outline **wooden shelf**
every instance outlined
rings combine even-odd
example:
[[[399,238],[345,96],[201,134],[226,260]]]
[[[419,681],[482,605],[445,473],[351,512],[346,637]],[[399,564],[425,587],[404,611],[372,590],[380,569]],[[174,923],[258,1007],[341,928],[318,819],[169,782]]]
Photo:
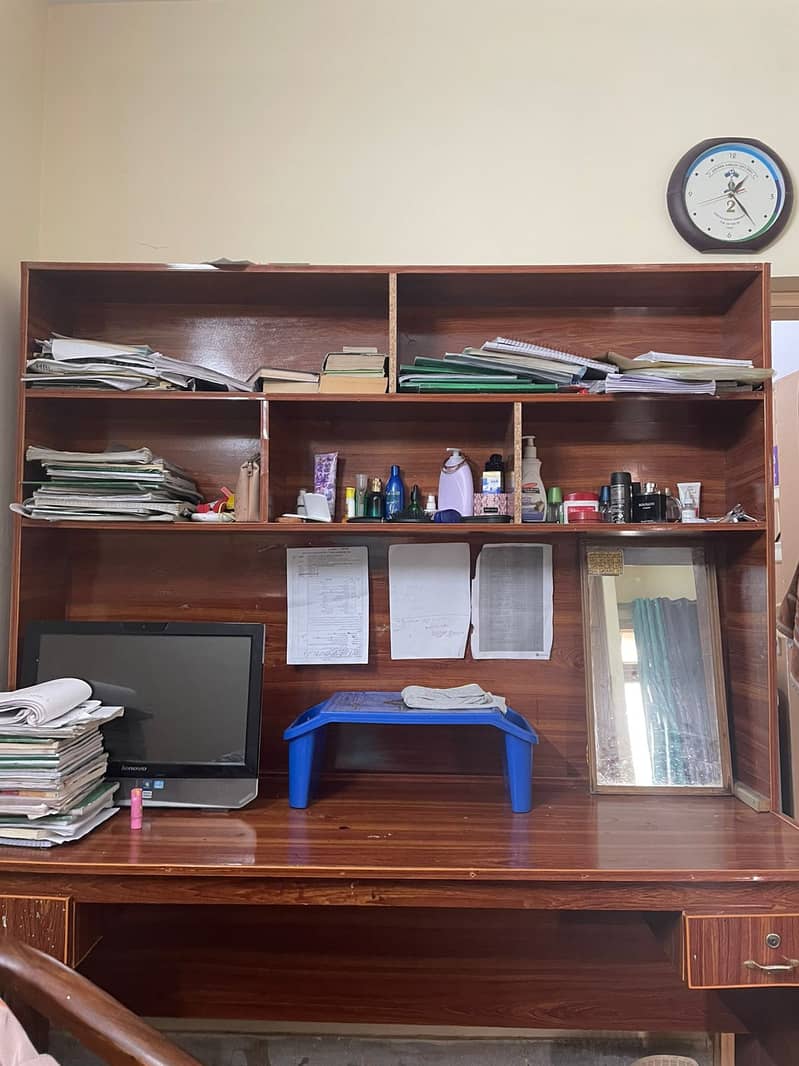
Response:
[[[327,403],[407,403],[490,404],[519,402],[525,404],[605,404],[614,405],[632,403],[681,403],[685,404],[730,402],[761,403],[767,393],[760,391],[713,396],[675,396],[652,394],[630,395],[548,394],[429,394],[387,393],[382,395],[313,393],[277,394],[248,393],[194,392],[155,390],[128,391],[83,389],[54,389],[36,388],[25,390],[26,402],[45,400],[93,400],[138,401],[205,402],[226,403],[267,401],[274,404]]]
[[[372,523],[320,522],[298,524],[274,522],[254,523],[147,522],[49,521],[20,518],[23,528],[115,532],[162,532],[190,534],[273,534],[280,537],[309,536],[345,536],[354,538],[381,535],[397,538],[412,537],[456,537],[466,535],[478,535],[487,539],[502,536],[522,536],[532,539],[547,537],[567,538],[580,536],[669,537],[701,537],[738,533],[763,533],[767,527],[765,522],[687,524],[675,523],[662,524],[658,523],[613,525],[602,523],[577,523],[570,525],[527,523],[486,524],[472,522],[423,524],[379,522]]]

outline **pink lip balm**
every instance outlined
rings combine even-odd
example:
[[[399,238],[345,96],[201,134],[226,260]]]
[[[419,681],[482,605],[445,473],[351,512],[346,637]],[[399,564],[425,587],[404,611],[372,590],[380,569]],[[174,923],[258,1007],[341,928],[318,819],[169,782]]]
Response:
[[[131,830],[142,830],[143,813],[142,788],[132,788],[130,798],[130,826]]]

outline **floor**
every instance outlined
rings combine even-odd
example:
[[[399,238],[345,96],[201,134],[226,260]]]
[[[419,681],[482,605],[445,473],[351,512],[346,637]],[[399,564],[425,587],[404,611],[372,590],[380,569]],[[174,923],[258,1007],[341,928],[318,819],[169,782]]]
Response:
[[[628,1066],[641,1056],[656,1053],[680,1054],[694,1058],[699,1066],[713,1066],[711,1042],[703,1037],[649,1038],[636,1034],[618,1036],[505,1039],[416,1039],[367,1036],[302,1034],[270,1035],[247,1033],[187,1033],[169,1032],[169,1036],[207,1066],[451,1066],[603,1066]],[[86,1054],[65,1034],[55,1033],[51,1042],[51,1053],[64,1066],[92,1066],[99,1061]]]

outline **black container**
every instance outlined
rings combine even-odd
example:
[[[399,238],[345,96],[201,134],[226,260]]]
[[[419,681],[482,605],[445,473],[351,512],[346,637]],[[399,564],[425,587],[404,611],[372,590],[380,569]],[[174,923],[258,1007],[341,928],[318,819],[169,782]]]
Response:
[[[630,523],[632,519],[631,506],[631,490],[632,482],[631,473],[624,471],[618,471],[611,474],[610,485],[610,504],[607,516],[607,522],[614,524]]]
[[[664,493],[654,491],[641,494],[633,498],[633,521],[641,523],[661,523],[666,521],[666,508],[667,498]]]

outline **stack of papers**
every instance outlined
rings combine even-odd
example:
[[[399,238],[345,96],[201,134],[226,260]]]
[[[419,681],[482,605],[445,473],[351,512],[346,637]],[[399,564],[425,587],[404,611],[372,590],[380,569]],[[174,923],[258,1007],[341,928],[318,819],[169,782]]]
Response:
[[[189,518],[202,498],[194,481],[181,469],[156,456],[147,448],[98,452],[67,452],[31,445],[26,452],[26,460],[41,462],[47,478],[23,504],[11,504],[12,510],[27,517],[51,521],[72,520],[108,521],[152,521],[169,522]]]
[[[92,699],[90,686],[79,679],[63,678],[0,695],[0,844],[30,844],[41,847],[79,838],[116,812],[111,803],[115,787],[102,783],[108,763],[100,730],[101,724],[123,715],[123,707],[104,706]]]
[[[194,389],[253,392],[256,388],[256,377],[240,380],[205,366],[167,357],[145,345],[133,345],[54,335],[49,339],[35,342],[40,348],[40,354],[29,360],[22,380],[32,387],[112,388],[125,391],[145,388]]]
[[[612,352],[607,353],[608,360],[619,369],[620,373],[592,385],[591,391],[613,393],[632,392],[670,394],[712,394],[740,386],[754,388],[773,376],[772,369],[754,367],[751,360],[694,355],[676,354],[650,351],[631,359]]]

